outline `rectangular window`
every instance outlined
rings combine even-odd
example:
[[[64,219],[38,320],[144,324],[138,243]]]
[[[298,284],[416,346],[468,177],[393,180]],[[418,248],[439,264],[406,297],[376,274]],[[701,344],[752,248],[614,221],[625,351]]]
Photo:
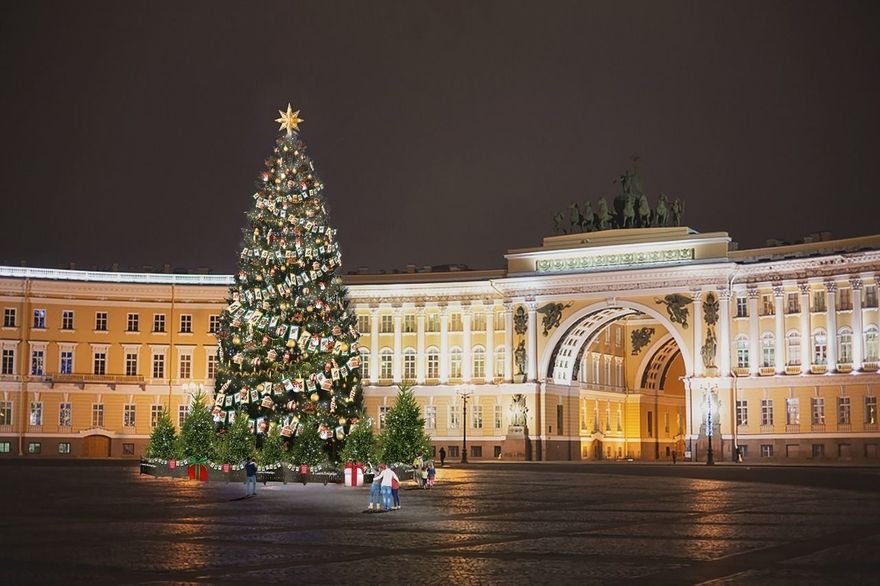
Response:
[[[763,444],[760,446],[761,450],[761,457],[766,458],[773,457],[773,444]]]
[[[471,452],[470,456],[472,457],[481,458],[482,456],[482,447],[480,446],[471,446]]]
[[[34,316],[33,323],[33,329],[46,329],[46,309],[34,309],[33,316]]]
[[[822,425],[825,423],[825,417],[824,398],[811,398],[811,424]]]
[[[178,428],[182,428],[183,424],[189,413],[189,405],[179,405],[178,410]]]
[[[798,293],[787,293],[787,313],[798,313],[800,310],[799,298]]]
[[[127,327],[126,331],[131,332],[139,332],[139,314],[135,313],[127,313]]]
[[[192,333],[192,316],[187,314],[180,315],[180,333]]]
[[[740,318],[743,317],[748,317],[748,311],[747,298],[743,297],[736,297],[736,317]]]
[[[183,379],[187,379],[191,378],[192,366],[192,356],[188,354],[182,354],[179,358],[179,374],[178,378]]]
[[[746,400],[739,401],[739,399],[736,403],[736,422],[737,426],[744,426],[748,425],[748,405]]]
[[[366,334],[370,333],[370,315],[366,314],[361,314],[357,316],[357,324],[358,331],[362,334]]]
[[[137,376],[138,372],[138,353],[136,352],[132,353],[130,352],[125,354],[125,376]]]
[[[12,401],[0,401],[0,425],[12,425],[13,417],[13,405]]]
[[[449,321],[449,332],[459,332],[463,329],[461,313],[451,313]]]
[[[215,314],[209,315],[209,328],[208,333],[215,334],[219,332],[220,326],[220,316]]]
[[[74,312],[71,310],[64,310],[62,313],[62,330],[74,330]]]
[[[217,355],[209,355],[207,358],[207,379],[215,379],[217,370]]]
[[[161,379],[165,377],[165,358],[164,354],[154,354],[152,358],[152,374],[153,378],[157,379]]]
[[[502,409],[502,405],[494,405],[494,429],[499,430],[502,428],[502,416],[503,418]]]
[[[73,371],[73,352],[68,350],[60,351],[60,374],[71,374]]]
[[[42,417],[43,407],[42,402],[32,402],[30,405],[30,425],[35,426],[41,426],[43,422]]]
[[[60,442],[58,445],[58,453],[61,454],[70,454],[71,450],[71,444],[68,442]]]
[[[812,458],[819,458],[824,457],[824,444],[812,444]]]
[[[826,311],[826,297],[824,291],[815,291],[813,294],[813,303],[812,312],[822,312]]]
[[[154,314],[153,325],[153,333],[165,333],[165,314]]]
[[[851,412],[850,397],[838,397],[838,424],[851,424]]]
[[[494,317],[494,331],[504,331],[505,327],[505,321],[504,312],[493,313]]]
[[[471,427],[474,429],[483,429],[483,410],[481,405],[474,405],[472,408],[472,414]]]
[[[761,425],[773,425],[773,404],[772,400],[765,400],[767,399],[761,401]]]
[[[91,426],[94,428],[99,428],[103,427],[104,423],[104,404],[93,404],[92,409]]]
[[[383,405],[379,407],[378,417],[379,423],[379,429],[384,429],[385,425],[385,421],[390,407]]]
[[[800,425],[799,414],[799,398],[786,398],[786,425]]]
[[[133,404],[125,404],[123,412],[123,426],[128,427],[134,427],[136,424],[136,406]]]
[[[6,441],[2,441],[4,442],[0,442],[0,453],[10,453],[11,446],[10,442]]]
[[[556,417],[557,435],[562,435],[564,430],[564,420],[563,405],[556,405]]]
[[[393,333],[393,315],[382,315],[380,319],[380,333]]]
[[[670,432],[669,417],[669,413],[668,411],[664,411],[664,432],[668,434]]]
[[[122,444],[123,450],[123,455],[134,455],[134,444],[132,443],[124,443]]]
[[[72,424],[72,406],[70,402],[64,402],[59,404],[59,427],[70,427]]]
[[[838,290],[837,303],[837,309],[843,311],[852,309],[852,290],[849,288],[842,288]]]
[[[762,310],[761,315],[768,316],[774,315],[775,307],[775,301],[773,295],[761,295],[762,305]]]
[[[450,353],[449,362],[449,376],[454,379],[461,378],[462,374],[462,355],[461,351],[454,351]]]
[[[426,405],[425,408],[425,429],[436,429],[437,415],[437,407],[434,405]]]
[[[647,433],[649,437],[653,437],[653,412],[648,410],[647,415]]]
[[[435,313],[427,314],[426,325],[426,332],[440,332],[440,321],[439,314]]]
[[[877,424],[877,396],[865,396],[864,424]]]
[[[28,445],[28,453],[31,454],[40,454],[41,452],[41,443],[39,442],[29,442]]]
[[[426,377],[430,379],[435,379],[439,378],[439,354],[436,352],[430,352],[427,354],[426,367]]]
[[[93,374],[98,375],[106,375],[106,352],[95,352],[93,356]]]
[[[393,374],[393,354],[389,351],[387,352],[380,353],[380,379],[391,379]]]
[[[459,426],[459,413],[457,407],[454,405],[450,405],[448,408],[448,429],[457,429]]]
[[[31,370],[31,374],[36,376],[40,376],[44,375],[44,350],[33,350],[32,353]]]
[[[415,379],[416,375],[416,356],[415,352],[406,352],[403,357],[403,367],[404,371],[403,376],[405,380],[411,380]]]
[[[163,405],[151,405],[150,428],[154,429],[162,415],[163,411]]]
[[[472,322],[471,327],[472,331],[484,331],[486,328],[486,317],[485,313],[479,312],[481,313],[474,313],[472,317]]]
[[[459,447],[457,446],[449,446],[448,450],[450,459],[451,458],[458,458],[459,456]]]
[[[864,306],[869,307],[877,307],[878,303],[877,298],[877,288],[875,285],[865,286],[865,297]]]
[[[16,327],[16,308],[4,308],[4,327],[8,327],[12,328]]]
[[[417,322],[415,314],[404,314],[403,331],[405,333],[415,333],[417,330]]]
[[[95,331],[107,331],[108,327],[108,316],[107,312],[96,312]]]
[[[472,377],[480,379],[485,378],[486,374],[485,371],[486,359],[485,361],[486,356],[485,352],[479,349],[473,353],[472,358],[473,367],[472,372]]]
[[[4,348],[2,351],[2,364],[0,364],[0,374],[9,375],[14,374],[15,356],[15,350],[13,349]]]

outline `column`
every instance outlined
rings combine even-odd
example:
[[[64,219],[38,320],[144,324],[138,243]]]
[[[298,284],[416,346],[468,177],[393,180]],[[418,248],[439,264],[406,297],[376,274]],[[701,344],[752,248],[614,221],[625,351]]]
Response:
[[[486,329],[485,333],[486,357],[487,362],[485,370],[486,374],[485,381],[490,382],[496,377],[495,368],[494,345],[494,307],[491,303],[484,305],[486,312]]]
[[[758,311],[758,296],[759,292],[756,286],[747,288],[748,301],[750,349],[749,350],[749,367],[750,375],[757,375],[761,364],[759,320]]]
[[[837,358],[838,342],[836,312],[836,296],[837,284],[833,281],[825,281],[826,293],[826,314],[827,336],[827,372],[833,372],[837,370]]]
[[[694,353],[694,376],[704,376],[704,364],[702,358],[701,350],[704,343],[703,336],[703,320],[701,298],[702,294],[702,290],[692,290],[693,312],[693,331],[694,341],[693,345]]]
[[[508,303],[504,305],[503,315],[504,319],[504,345],[505,357],[503,378],[505,382],[512,382],[513,378],[513,354],[514,350],[513,345],[513,312],[511,304]]]
[[[718,335],[720,360],[719,365],[721,376],[729,376],[731,372],[730,328],[730,303],[731,293],[730,289],[722,289],[718,291],[720,311],[719,322],[719,333]]]
[[[798,283],[800,298],[801,331],[800,336],[801,366],[801,372],[805,374],[810,373],[813,353],[811,332],[810,315],[810,284],[805,282]]]
[[[784,340],[785,342],[785,318],[783,301],[784,299],[784,287],[781,284],[773,286],[775,327],[775,370],[777,374],[783,374],[785,371]]]
[[[472,376],[472,354],[471,331],[472,309],[470,305],[463,304],[461,308],[462,316],[462,327],[463,331],[462,340],[462,381],[466,383],[471,382]]]
[[[444,384],[448,383],[449,377],[448,331],[449,312],[448,307],[444,303],[440,308],[440,353],[439,358],[440,362],[439,369],[439,383]]]
[[[402,382],[402,313],[403,311],[401,307],[395,307],[393,310],[393,341],[394,339],[393,354],[392,379],[394,383]]]
[[[369,363],[370,370],[369,374],[370,382],[374,384],[378,383],[379,379],[379,367],[380,363],[379,346],[379,312],[378,307],[371,307],[370,310],[370,365]]]
[[[417,316],[417,351],[416,384],[424,384],[426,380],[426,364],[425,341],[425,310],[424,306],[417,306],[416,310]]]
[[[528,312],[527,349],[526,347],[527,357],[527,381],[534,382],[537,378],[537,303],[531,301],[526,304]]]
[[[852,321],[851,319],[853,333],[852,338],[852,368],[857,371],[862,369],[864,357],[863,346],[864,334],[862,310],[862,279],[858,277],[851,277],[850,282],[852,289]]]

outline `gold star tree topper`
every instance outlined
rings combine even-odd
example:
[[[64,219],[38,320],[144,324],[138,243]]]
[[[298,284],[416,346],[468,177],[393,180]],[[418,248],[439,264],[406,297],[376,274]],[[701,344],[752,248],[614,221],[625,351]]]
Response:
[[[275,120],[277,122],[281,124],[279,130],[286,129],[288,137],[295,131],[298,131],[298,124],[304,121],[298,117],[300,111],[293,112],[289,102],[286,112],[279,110],[281,117]]]

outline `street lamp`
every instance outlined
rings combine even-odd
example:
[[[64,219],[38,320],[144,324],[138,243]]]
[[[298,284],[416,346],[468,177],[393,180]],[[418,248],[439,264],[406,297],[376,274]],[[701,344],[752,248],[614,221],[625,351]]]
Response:
[[[713,396],[713,388],[709,388],[707,392],[707,433],[708,441],[707,460],[706,465],[714,465],[714,455],[712,441],[714,429],[713,414],[714,405]]]
[[[473,392],[473,385],[461,385],[457,393],[463,400],[463,440],[461,460],[462,464],[468,463],[467,454],[467,402]]]

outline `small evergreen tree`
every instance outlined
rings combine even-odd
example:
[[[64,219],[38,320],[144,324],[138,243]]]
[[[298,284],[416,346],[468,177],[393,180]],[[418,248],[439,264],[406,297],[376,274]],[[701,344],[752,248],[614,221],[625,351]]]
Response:
[[[398,385],[399,392],[395,404],[391,407],[386,415],[384,428],[380,436],[380,443],[382,451],[382,460],[387,463],[410,463],[419,453],[424,454],[430,452],[430,438],[425,432],[424,427],[425,421],[422,417],[420,408],[414,397],[413,385],[407,382]]]
[[[179,440],[180,444],[180,453],[183,458],[203,458],[212,459],[214,455],[214,446],[215,427],[211,413],[204,402],[205,396],[200,390],[197,394],[193,395],[191,408],[183,423]]]
[[[263,466],[275,464],[280,462],[285,458],[286,450],[279,429],[278,425],[272,425],[268,433],[263,442],[262,449],[258,452],[257,459],[258,463]]]
[[[377,439],[374,434],[369,421],[362,420],[353,426],[352,430],[347,438],[343,449],[341,453],[341,460],[344,462],[360,462],[370,464],[376,464],[380,458]]]
[[[175,428],[167,412],[163,410],[151,434],[150,440],[145,452],[146,457],[159,458],[167,460],[177,458],[177,436]]]
[[[232,464],[241,464],[250,456],[254,455],[255,449],[254,435],[249,428],[246,413],[239,412],[233,423],[227,427],[222,435],[218,435],[217,449],[215,455],[220,462]]]
[[[299,464],[306,464],[313,466],[325,462],[327,459],[324,449],[325,441],[321,439],[317,426],[314,422],[305,421],[302,434],[295,436],[292,451],[292,455],[294,463]]]

